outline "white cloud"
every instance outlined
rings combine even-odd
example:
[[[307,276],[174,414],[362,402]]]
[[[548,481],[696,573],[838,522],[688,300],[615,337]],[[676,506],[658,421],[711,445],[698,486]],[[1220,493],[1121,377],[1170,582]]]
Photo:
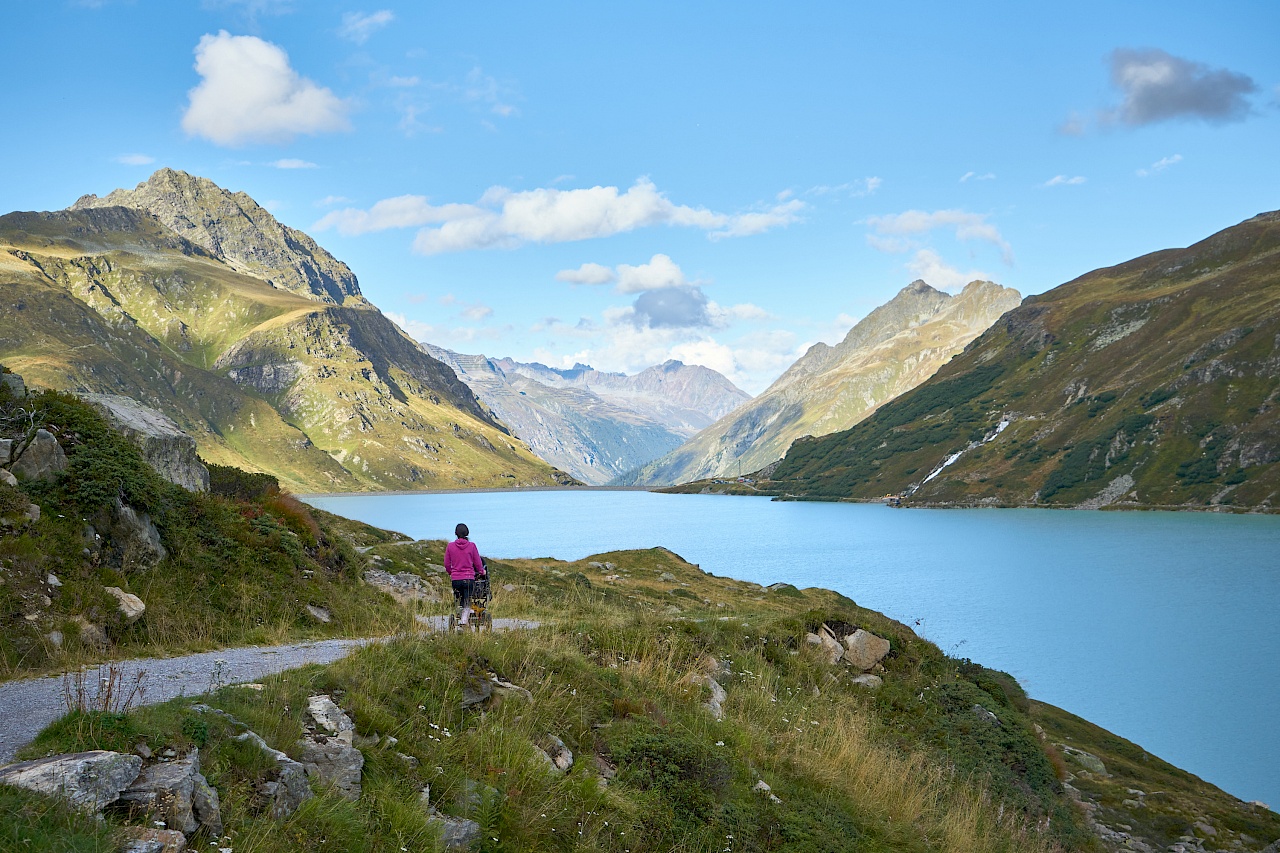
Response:
[[[833,186],[825,185],[812,186],[806,194],[818,196],[842,194],[852,197],[864,197],[875,193],[883,183],[883,179],[874,176]]]
[[[149,165],[155,162],[155,158],[148,155],[137,153],[119,155],[115,159],[116,162],[121,164],[138,166]]]
[[[475,304],[467,307],[461,312],[463,317],[476,321],[482,321],[493,315],[494,311],[492,307],[481,304]]]
[[[1136,175],[1140,177],[1147,177],[1165,170],[1165,169],[1182,161],[1183,157],[1179,154],[1175,154],[1170,156],[1162,158],[1149,166],[1145,168],[1141,168],[1136,171]]]
[[[624,192],[613,186],[565,190],[545,188],[516,192],[503,187],[492,187],[474,204],[431,205],[424,196],[407,195],[380,201],[367,211],[351,208],[331,212],[312,226],[318,231],[333,227],[343,234],[354,235],[391,228],[439,225],[418,231],[413,245],[416,252],[427,254],[494,248],[514,248],[527,243],[556,243],[598,238],[661,225],[702,229],[713,239],[755,234],[796,221],[805,204],[792,200],[762,211],[733,215],[674,204],[650,180],[642,178]]]
[[[625,294],[638,293],[645,291],[686,286],[688,283],[681,269],[669,256],[662,254],[654,254],[648,264],[635,265],[621,264],[616,268],[617,283],[617,292]]]
[[[914,276],[941,290],[958,290],[973,280],[986,280],[990,278],[987,274],[978,270],[963,272],[945,263],[936,251],[921,248],[906,266]]]
[[[567,269],[559,271],[554,278],[559,281],[573,284],[596,285],[606,284],[614,282],[617,277],[612,268],[598,264],[589,262],[583,264],[576,270]]]
[[[996,226],[987,221],[987,215],[969,212],[957,208],[929,212],[917,210],[909,210],[902,213],[868,217],[866,223],[872,227],[876,233],[868,238],[872,246],[887,251],[903,251],[913,246],[894,239],[926,234],[936,229],[945,228],[953,230],[956,238],[963,241],[977,240],[989,243],[999,248],[1006,263],[1012,263],[1012,249]],[[880,245],[872,238],[878,236],[889,240],[881,240]]]
[[[290,65],[286,52],[278,46],[253,36],[233,36],[224,30],[215,35],[204,35],[196,47],[195,69],[203,80],[188,93],[190,101],[182,120],[182,127],[189,135],[202,137],[218,145],[239,146],[248,143],[284,143],[297,135],[346,130],[350,127],[347,117],[349,104],[329,90],[298,74]]]
[[[337,195],[330,195],[318,200],[313,204],[317,207],[328,207],[337,204],[350,203],[352,200],[346,197]]]
[[[965,183],[971,180],[982,181],[992,180],[996,178],[996,174],[988,172],[980,174],[973,171],[968,171],[959,180],[961,183]]]
[[[1119,48],[1110,55],[1112,83],[1123,93],[1122,104],[1103,114],[1103,120],[1138,126],[1179,118],[1197,119],[1212,123],[1224,123],[1246,119],[1252,109],[1247,98],[1259,88],[1248,75],[1174,56],[1160,49],[1141,49]]]
[[[419,77],[415,76],[402,77],[400,76],[392,76],[387,79],[387,86],[398,88],[409,88],[418,86],[421,81]]]
[[[342,24],[338,31],[341,37],[362,45],[367,41],[372,34],[390,24],[396,18],[391,10],[380,10],[370,14],[355,12],[345,13],[342,17]]]
[[[294,158],[282,158],[267,164],[275,168],[285,170],[310,169],[318,168],[316,163]]]
[[[1080,185],[1085,183],[1087,179],[1082,176],[1077,176],[1069,177],[1063,174],[1059,174],[1042,184],[1043,188],[1068,185]]]

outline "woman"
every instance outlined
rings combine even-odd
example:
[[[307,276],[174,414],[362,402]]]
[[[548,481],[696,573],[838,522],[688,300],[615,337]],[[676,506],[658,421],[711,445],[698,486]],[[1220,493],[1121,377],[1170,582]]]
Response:
[[[466,524],[460,522],[455,529],[456,539],[446,546],[444,561],[445,568],[451,578],[454,597],[461,610],[460,625],[467,625],[471,611],[470,605],[473,586],[476,577],[485,575],[485,569],[477,548],[469,539],[469,530]]]

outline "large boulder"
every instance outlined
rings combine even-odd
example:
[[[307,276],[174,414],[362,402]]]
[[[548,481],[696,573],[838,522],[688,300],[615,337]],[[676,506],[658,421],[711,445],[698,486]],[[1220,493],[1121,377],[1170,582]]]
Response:
[[[862,629],[857,629],[854,634],[848,635],[845,639],[844,659],[857,669],[864,671],[870,670],[878,664],[890,651],[890,641]]]
[[[138,778],[142,763],[141,757],[101,750],[59,755],[12,764],[0,769],[0,784],[10,785],[45,794],[61,796],[73,806],[89,812],[99,812],[118,798]]]
[[[0,466],[8,465],[12,461],[14,441],[11,439],[0,439]]]
[[[351,718],[334,703],[329,695],[312,695],[308,699],[308,711],[317,726],[332,736],[350,745],[354,742],[355,726]]]
[[[265,753],[276,761],[279,771],[277,779],[263,784],[258,791],[271,803],[270,813],[273,818],[281,819],[292,815],[302,803],[314,796],[307,778],[306,768],[283,752],[271,748],[256,732],[248,731],[232,739],[254,743]]]
[[[185,758],[152,764],[143,769],[134,782],[121,792],[118,804],[164,822],[166,828],[179,830],[188,836],[203,827],[214,837],[220,836],[223,829],[218,795],[200,771],[198,750],[193,749]]]
[[[109,537],[120,553],[122,563],[128,568],[135,566],[152,567],[167,557],[167,550],[162,543],[159,532],[149,515],[144,512],[139,512],[117,498],[115,502],[111,528]]]
[[[9,389],[13,396],[18,397],[24,397],[27,392],[24,380],[20,375],[12,373],[0,374],[0,385]]]
[[[10,465],[10,469],[19,479],[38,480],[51,479],[58,473],[66,469],[68,462],[65,454],[54,435],[50,432],[42,428],[37,430],[31,441],[17,453],[17,460]]]
[[[160,476],[191,491],[207,491],[209,487],[209,472],[199,459],[196,442],[166,415],[129,397],[103,394],[82,394],[81,398],[98,410],[118,430],[140,449],[145,460]]]
[[[298,741],[298,760],[311,778],[324,785],[330,786],[342,797],[354,801],[359,799],[361,792],[361,779],[364,760],[362,753],[356,748],[340,739],[321,735],[313,735]]]

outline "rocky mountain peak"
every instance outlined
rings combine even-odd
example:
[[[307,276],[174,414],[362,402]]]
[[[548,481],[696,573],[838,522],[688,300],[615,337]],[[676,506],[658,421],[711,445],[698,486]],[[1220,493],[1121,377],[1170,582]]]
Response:
[[[118,189],[102,198],[92,194],[80,197],[71,207],[72,211],[117,206],[147,211],[180,236],[203,248],[242,273],[261,279],[278,288],[321,302],[358,307],[366,306],[354,273],[304,233],[284,225],[245,192],[229,192],[208,179],[170,168],[161,168],[132,190]]]

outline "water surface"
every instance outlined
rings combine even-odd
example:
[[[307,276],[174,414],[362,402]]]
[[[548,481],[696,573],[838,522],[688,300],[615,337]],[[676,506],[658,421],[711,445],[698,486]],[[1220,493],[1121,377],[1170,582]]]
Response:
[[[1280,808],[1280,566],[1280,518],[1205,514],[1028,510],[896,510],[877,505],[771,501],[759,498],[656,494],[641,492],[530,491],[453,494],[317,497],[308,500],[327,510],[421,538],[451,538],[454,524],[464,520],[484,555],[578,559],[604,551],[665,546],[710,572],[766,584],[777,581],[835,589],[865,606],[906,622],[947,651],[1014,674],[1033,696],[1085,717],[1246,800],[1258,799]]]

